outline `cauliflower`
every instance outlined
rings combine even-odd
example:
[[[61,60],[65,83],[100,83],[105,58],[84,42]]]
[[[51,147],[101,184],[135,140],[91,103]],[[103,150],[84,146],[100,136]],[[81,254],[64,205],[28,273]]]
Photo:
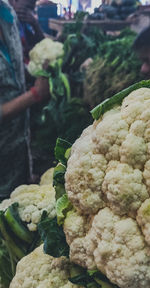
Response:
[[[80,286],[78,286],[71,283],[68,279],[70,276],[70,268],[69,270],[70,263],[68,259],[64,257],[58,258],[57,259],[43,253],[43,245],[41,245],[41,246],[37,248],[31,253],[20,261],[17,266],[16,274],[12,281],[10,285],[10,288],[46,288],[78,288],[76,287],[83,288]]]
[[[7,199],[0,203],[0,210],[5,210],[12,204],[16,202],[20,205],[18,209],[21,220],[27,223],[28,229],[31,231],[36,231],[37,229],[37,225],[39,222],[41,218],[43,211],[47,211],[48,215],[49,218],[53,218],[56,216],[55,205],[55,191],[52,185],[44,185],[40,186],[31,184],[33,185],[22,185],[18,187],[11,193],[10,198],[11,199]]]
[[[68,197],[75,210],[68,212],[64,224],[64,231],[66,235],[66,240],[70,247],[70,260],[88,269],[98,269],[108,277],[111,282],[117,285],[121,288],[150,288],[150,175],[150,88],[141,88],[132,92],[123,100],[122,104],[115,106],[105,113],[89,127],[84,130],[81,136],[72,146],[71,155],[68,161],[65,177],[65,186]]]
[[[54,41],[48,38],[47,38],[35,45],[35,46],[30,52],[29,54],[30,58],[30,63],[29,61],[28,69],[29,73],[34,76],[38,72],[43,70],[43,64],[45,64],[45,62],[50,63],[48,64],[54,63],[57,58],[63,55],[63,44],[59,42]]]
[[[47,170],[41,177],[40,181],[40,185],[46,185],[54,183],[53,182],[53,176],[54,168],[51,168]]]

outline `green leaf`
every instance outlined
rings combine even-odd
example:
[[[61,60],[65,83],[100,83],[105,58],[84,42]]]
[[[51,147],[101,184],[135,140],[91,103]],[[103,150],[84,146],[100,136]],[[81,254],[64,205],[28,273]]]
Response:
[[[64,220],[68,211],[70,211],[73,207],[71,203],[68,198],[67,194],[65,194],[60,198],[58,199],[56,203],[56,207],[57,221],[58,225],[62,225],[64,222]]]
[[[57,258],[63,256],[69,257],[69,247],[66,241],[65,235],[63,231],[63,228],[57,224],[57,218],[51,219],[48,218],[46,212],[44,212],[42,216],[41,222],[38,225],[38,230],[44,243],[44,251],[45,253]]]
[[[54,186],[58,184],[58,183],[60,184],[64,184],[65,182],[64,177],[66,170],[66,166],[62,165],[64,164],[58,163],[58,165],[54,168],[53,179],[53,184]]]
[[[10,206],[9,206],[5,212],[4,217],[11,231],[20,239],[30,244],[33,240],[33,236],[32,232],[31,232],[26,228],[24,224],[21,220],[18,211],[18,203],[14,203]]]
[[[60,162],[65,165],[66,165],[68,158],[67,160],[65,154],[69,147],[70,149],[72,145],[70,142],[69,142],[60,138],[58,138],[56,142],[55,151],[55,158]]]
[[[77,285],[80,285],[87,288],[100,288],[101,286],[97,283],[95,281],[92,277],[89,276],[86,269],[81,269],[81,270],[80,274],[74,277],[70,278],[69,279],[70,282]]]
[[[2,236],[3,240],[4,240],[7,246],[8,248],[9,246],[9,251],[10,249],[13,255],[14,259],[15,260],[19,260],[23,257],[25,256],[25,250],[23,246],[21,247],[19,247],[18,243],[15,242],[16,239],[13,239],[11,234],[9,230],[5,221],[4,212],[2,211],[0,211],[0,232]]]
[[[98,270],[88,270],[89,277],[90,275],[97,283],[101,285],[102,288],[119,288],[116,285],[111,283],[107,277]]]
[[[66,190],[65,189],[64,184],[56,183],[55,188],[56,196],[55,194],[56,201],[60,198],[65,194],[66,194]]]
[[[8,288],[11,281],[13,277],[13,275],[11,269],[11,264],[9,256],[7,249],[4,244],[2,240],[0,240],[0,286],[1,288],[1,284],[3,288]]]
[[[146,88],[150,88],[150,80],[143,80],[139,82],[132,85],[127,88],[116,94],[112,97],[109,99],[107,99],[97,106],[91,111],[91,113],[94,119],[97,120],[106,112],[113,108],[116,105],[120,105],[125,97],[126,97],[132,92],[137,89],[145,87]]]

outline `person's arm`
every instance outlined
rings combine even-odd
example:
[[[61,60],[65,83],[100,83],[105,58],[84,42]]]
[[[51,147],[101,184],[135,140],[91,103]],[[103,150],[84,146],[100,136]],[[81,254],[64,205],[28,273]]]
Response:
[[[46,99],[49,97],[49,87],[48,82],[46,78],[40,78],[36,80],[34,88],[33,88],[25,93],[10,101],[3,104],[0,108],[1,120],[3,120],[3,121],[7,119],[12,118],[29,107],[36,103]]]

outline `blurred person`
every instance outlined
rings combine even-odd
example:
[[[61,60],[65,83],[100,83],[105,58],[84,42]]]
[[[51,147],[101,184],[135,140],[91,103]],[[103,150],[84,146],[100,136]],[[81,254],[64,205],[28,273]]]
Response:
[[[32,106],[35,103],[43,100],[49,98],[49,87],[47,79],[43,78],[37,79],[34,86],[29,91],[25,92],[24,66],[23,61],[22,48],[17,23],[17,19],[13,9],[6,0],[0,0],[0,200],[7,198],[16,186],[27,183],[29,167],[28,160],[27,140],[28,132],[28,107]]]
[[[22,43],[24,54],[24,60],[25,64],[28,64],[29,60],[29,51],[39,42],[44,39],[44,35],[36,18],[34,12],[35,8],[36,0],[9,0],[10,3],[14,8],[18,17],[19,21],[20,36],[21,36]]]
[[[135,40],[134,44],[133,45],[134,50],[136,51],[138,55],[142,62],[141,69],[141,73],[144,74],[146,79],[150,79],[150,26],[146,28],[140,33],[139,34]]]

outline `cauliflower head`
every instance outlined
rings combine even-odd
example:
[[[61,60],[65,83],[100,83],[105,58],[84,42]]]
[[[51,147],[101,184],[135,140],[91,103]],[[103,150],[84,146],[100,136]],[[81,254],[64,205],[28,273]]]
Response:
[[[28,66],[28,70],[30,74],[34,76],[36,73],[42,70],[43,70],[43,65],[45,62],[50,64],[54,62],[57,58],[63,55],[63,44],[59,42],[51,40],[52,39],[46,38],[45,39],[35,45],[35,47],[31,50],[29,54],[30,58],[30,61]]]
[[[16,274],[12,281],[10,285],[10,288],[44,288],[78,288],[76,287],[83,288],[80,286],[78,286],[71,283],[68,279],[70,276],[70,271],[69,269],[70,263],[68,259],[64,257],[58,258],[57,259],[43,253],[43,245],[39,246],[41,247],[36,248],[33,252],[21,259],[21,260],[17,265]]]
[[[98,269],[107,276],[112,283],[116,284],[121,288],[150,288],[150,88],[141,88],[132,92],[123,100],[122,104],[116,106],[106,112],[90,126],[84,130],[81,136],[72,146],[71,155],[68,161],[65,177],[65,186],[68,197],[76,210],[68,212],[67,216],[64,223],[64,231],[66,235],[67,242],[70,247],[70,257],[71,261],[84,267],[90,269]]]
[[[38,186],[40,185],[35,185],[31,184],[33,185],[22,185],[16,188],[11,194],[9,199],[4,200],[0,204],[0,210],[5,210],[12,204],[16,202],[19,204],[18,210],[21,220],[27,223],[28,229],[31,231],[36,231],[37,229],[37,224],[40,222],[43,211],[47,211],[48,215],[49,218],[53,218],[56,216],[55,203],[55,191],[52,185],[53,184]]]

